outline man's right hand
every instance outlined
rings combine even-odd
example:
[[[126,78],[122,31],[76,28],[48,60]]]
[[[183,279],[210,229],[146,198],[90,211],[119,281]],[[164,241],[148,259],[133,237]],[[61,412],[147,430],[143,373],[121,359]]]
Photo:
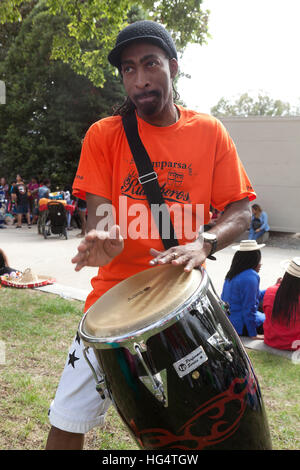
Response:
[[[105,231],[90,230],[81,242],[77,249],[78,250],[77,254],[73,257],[72,262],[75,266],[75,271],[80,271],[84,266],[95,267],[103,266],[109,263],[117,256],[121,253],[124,247],[124,242],[120,232],[120,226],[114,225],[109,232]]]

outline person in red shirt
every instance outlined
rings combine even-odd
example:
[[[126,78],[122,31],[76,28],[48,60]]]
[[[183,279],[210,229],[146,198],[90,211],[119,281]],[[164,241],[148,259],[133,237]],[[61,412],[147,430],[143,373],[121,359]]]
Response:
[[[271,347],[284,350],[292,350],[297,348],[297,341],[300,345],[300,256],[292,260],[289,264],[283,278],[276,283],[276,285],[269,287],[266,291],[263,302],[263,308],[266,318],[263,326],[264,330],[264,342]]]

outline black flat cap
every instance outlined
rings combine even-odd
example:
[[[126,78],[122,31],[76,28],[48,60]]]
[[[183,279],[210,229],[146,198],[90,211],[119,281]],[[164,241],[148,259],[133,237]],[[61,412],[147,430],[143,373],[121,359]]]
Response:
[[[109,62],[120,70],[121,66],[121,53],[130,43],[138,41],[145,41],[150,42],[164,50],[170,58],[175,58],[177,61],[177,53],[175,45],[169,32],[161,25],[153,21],[145,20],[132,23],[119,32],[114,49],[109,53],[108,58]]]

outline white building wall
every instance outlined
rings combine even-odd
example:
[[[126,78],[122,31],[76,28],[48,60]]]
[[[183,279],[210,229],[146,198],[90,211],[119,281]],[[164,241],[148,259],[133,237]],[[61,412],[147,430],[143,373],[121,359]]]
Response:
[[[270,229],[274,231],[295,232],[300,232],[300,117],[273,118],[269,117],[257,117],[241,118],[234,117],[220,119],[228,130],[235,143],[242,162],[257,194],[256,202],[268,213]]]

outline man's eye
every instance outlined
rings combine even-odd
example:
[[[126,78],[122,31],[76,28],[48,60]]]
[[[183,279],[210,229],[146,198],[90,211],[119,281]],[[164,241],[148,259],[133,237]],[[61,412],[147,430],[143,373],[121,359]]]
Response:
[[[147,63],[148,68],[149,67],[153,67],[157,65],[157,62],[153,60],[149,61]]]
[[[123,68],[123,73],[129,73],[134,69],[130,66],[127,66]]]

